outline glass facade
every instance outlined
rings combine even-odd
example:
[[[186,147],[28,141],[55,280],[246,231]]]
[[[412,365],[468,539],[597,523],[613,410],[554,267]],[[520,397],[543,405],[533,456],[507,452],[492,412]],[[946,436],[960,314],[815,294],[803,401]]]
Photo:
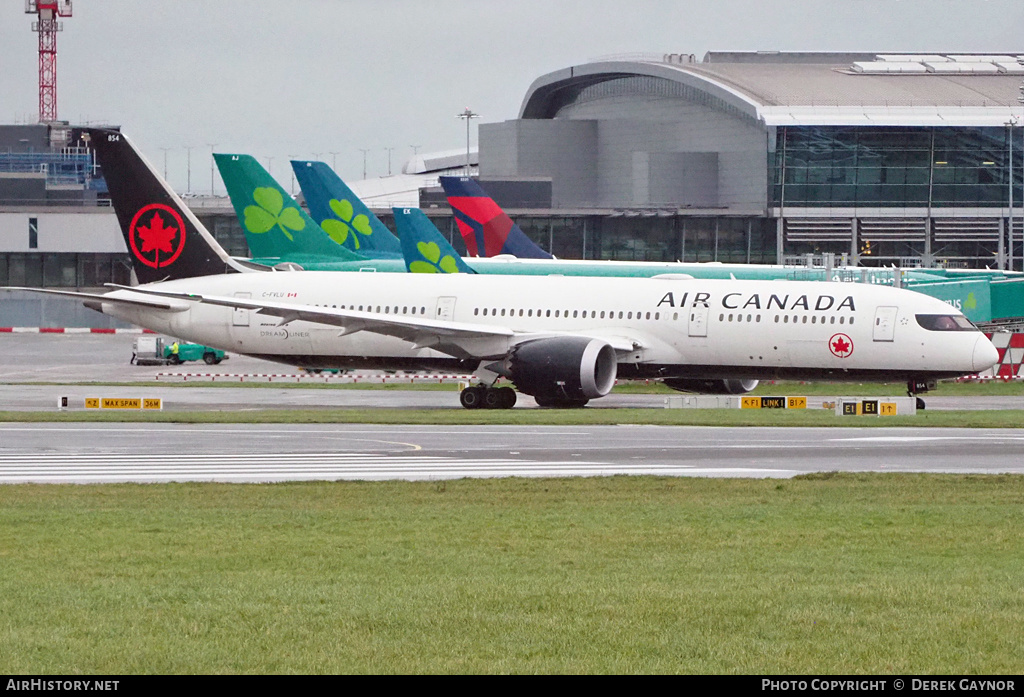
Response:
[[[777,240],[775,220],[744,217],[703,217],[639,214],[608,216],[523,215],[513,210],[507,212],[530,239],[543,249],[562,259],[600,259],[642,261],[712,261],[746,263],[775,263]],[[459,253],[465,256],[466,248],[451,216],[430,218]],[[390,228],[394,227],[392,218],[384,213],[380,219]]]
[[[131,279],[128,255],[87,253],[51,253],[47,254],[23,253],[0,253],[0,285],[35,287],[56,287],[89,288],[101,287],[106,283],[129,284]]]
[[[106,283],[131,284],[131,264],[128,254],[92,253],[30,253],[12,252],[0,254],[0,286],[6,285],[32,287],[75,288],[100,288]],[[215,237],[230,254],[243,257],[248,256],[248,248],[237,219],[232,214],[231,218],[210,216],[204,221],[214,233]]]
[[[998,127],[859,127],[795,126],[777,128],[775,148],[768,156],[769,179],[772,183],[771,202],[774,207],[998,207],[1007,205],[1011,162],[1009,129]],[[1014,201],[1020,202],[1023,164],[1020,135],[1012,143]]]

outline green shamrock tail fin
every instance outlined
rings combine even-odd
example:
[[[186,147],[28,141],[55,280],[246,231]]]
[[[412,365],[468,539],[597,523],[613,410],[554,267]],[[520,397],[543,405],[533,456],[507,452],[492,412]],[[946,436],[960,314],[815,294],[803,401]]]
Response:
[[[456,251],[421,210],[417,208],[393,208],[396,225],[400,238],[407,269],[415,273],[477,273],[464,262]]]

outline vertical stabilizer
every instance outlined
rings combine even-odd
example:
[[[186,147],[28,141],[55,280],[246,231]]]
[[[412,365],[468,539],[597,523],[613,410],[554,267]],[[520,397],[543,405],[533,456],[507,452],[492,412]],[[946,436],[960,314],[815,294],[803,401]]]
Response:
[[[394,217],[399,234],[407,270],[414,273],[477,273],[460,258],[456,251],[443,236],[422,210],[415,208],[393,208]]]
[[[274,258],[286,260],[312,256],[344,261],[363,260],[364,256],[352,253],[344,244],[345,230],[338,234],[327,234],[252,156],[241,154],[214,154],[215,160],[253,256],[265,259]]]
[[[242,267],[233,260],[145,158],[140,154],[127,137],[115,129],[82,129],[82,137],[95,152],[109,191],[137,279],[141,283],[242,271]]]
[[[312,216],[328,234],[349,249],[370,258],[399,258],[402,254],[402,247],[397,237],[383,224],[326,163],[313,161],[292,161],[292,166]]]
[[[521,258],[552,259],[552,255],[541,249],[511,220],[491,197],[472,178],[441,176],[440,180],[470,255],[492,257],[501,254],[509,254]]]

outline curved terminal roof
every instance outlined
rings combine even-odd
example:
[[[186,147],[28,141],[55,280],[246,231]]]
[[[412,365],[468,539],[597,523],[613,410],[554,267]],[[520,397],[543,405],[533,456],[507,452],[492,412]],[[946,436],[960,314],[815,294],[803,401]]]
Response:
[[[1024,108],[1019,101],[1024,70],[1024,53],[980,54],[928,54],[711,52],[700,63],[687,54],[607,59],[559,70],[537,78],[530,87],[519,112],[522,119],[552,118],[583,89],[622,78],[641,76],[665,79],[678,86],[681,95],[699,95],[699,100],[719,109],[758,120],[768,126],[797,125],[1003,126],[1013,117],[1024,126]]]

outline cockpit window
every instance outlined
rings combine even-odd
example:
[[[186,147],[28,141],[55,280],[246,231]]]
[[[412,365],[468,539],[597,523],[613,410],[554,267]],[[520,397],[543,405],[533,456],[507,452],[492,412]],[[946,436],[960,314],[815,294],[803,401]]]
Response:
[[[920,326],[927,330],[936,331],[973,331],[977,328],[962,315],[946,315],[924,314],[917,314],[916,319]]]

